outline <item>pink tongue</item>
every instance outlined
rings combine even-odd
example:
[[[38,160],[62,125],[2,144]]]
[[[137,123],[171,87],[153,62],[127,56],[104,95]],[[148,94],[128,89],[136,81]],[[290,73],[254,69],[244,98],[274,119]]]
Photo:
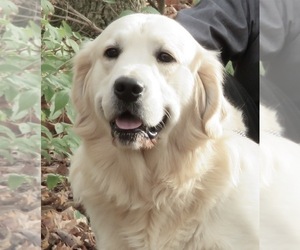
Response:
[[[137,118],[130,118],[132,119],[124,118],[117,118],[116,120],[116,124],[118,128],[126,130],[135,129],[141,126],[142,124],[141,120]]]

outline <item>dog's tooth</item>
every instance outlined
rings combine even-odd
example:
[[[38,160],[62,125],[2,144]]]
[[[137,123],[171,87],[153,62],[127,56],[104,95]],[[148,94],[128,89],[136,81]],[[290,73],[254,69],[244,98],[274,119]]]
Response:
[[[153,130],[152,131],[151,129],[147,131],[147,133],[150,139],[152,139],[156,137],[158,133],[157,131]]]

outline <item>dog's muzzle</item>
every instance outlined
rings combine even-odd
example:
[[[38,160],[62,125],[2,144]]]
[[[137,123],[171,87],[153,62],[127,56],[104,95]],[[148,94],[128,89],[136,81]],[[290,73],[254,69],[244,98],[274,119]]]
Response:
[[[157,137],[159,133],[164,127],[167,121],[167,116],[165,115],[160,123],[155,126],[148,126],[143,120],[142,115],[140,98],[142,97],[145,88],[134,79],[127,77],[120,77],[115,81],[114,86],[114,92],[116,99],[117,114],[114,119],[110,123],[112,136],[120,141],[123,145],[128,145],[135,142],[138,142],[143,145],[148,143],[143,143],[148,140],[153,141]]]

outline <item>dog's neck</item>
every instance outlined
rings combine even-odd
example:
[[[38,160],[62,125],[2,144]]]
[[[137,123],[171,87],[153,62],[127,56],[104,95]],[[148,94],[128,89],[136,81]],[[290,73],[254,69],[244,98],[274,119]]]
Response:
[[[180,142],[168,141],[164,144],[160,141],[152,149],[146,150],[134,150],[115,147],[111,137],[103,137],[103,138],[85,143],[86,151],[95,162],[93,166],[98,166],[101,178],[109,179],[106,186],[101,187],[102,192],[106,194],[108,199],[114,199],[119,206],[143,207],[147,204],[153,206],[160,207],[171,203],[180,197],[186,195],[187,189],[195,186],[194,182],[202,176],[206,175],[209,171],[212,164],[206,155],[212,155],[211,146],[209,141],[199,141],[197,146],[184,150],[182,143],[188,143],[185,141]],[[109,186],[112,182],[120,184],[118,190],[111,190]],[[108,145],[104,152],[95,151],[100,148],[99,145]],[[145,197],[151,197],[151,200],[145,200]],[[170,147],[170,144],[176,146]],[[201,158],[205,155],[205,159]]]

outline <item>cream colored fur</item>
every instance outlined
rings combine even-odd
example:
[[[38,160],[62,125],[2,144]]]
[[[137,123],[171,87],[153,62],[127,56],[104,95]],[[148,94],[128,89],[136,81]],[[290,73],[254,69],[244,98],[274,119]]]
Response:
[[[283,250],[281,249],[298,250],[300,247],[300,218],[299,214],[300,208],[300,197],[299,193],[300,187],[300,166],[299,162],[300,152],[300,145],[282,136],[283,129],[279,123],[275,109],[261,105],[260,110],[260,165],[261,169],[260,194],[260,249],[267,250]]]
[[[70,174],[70,179],[75,198],[84,204],[96,237],[98,250],[127,250],[131,249],[146,250],[254,250],[259,248],[258,221],[259,194],[258,149],[256,144],[234,132],[245,129],[240,111],[234,109],[224,98],[222,87],[222,67],[215,54],[203,48],[193,39],[189,33],[173,20],[157,15],[134,14],[120,19],[111,24],[98,38],[85,46],[75,59],[75,72],[72,98],[78,114],[75,129],[82,139],[82,144],[73,158]],[[142,100],[146,122],[153,126],[160,121],[167,107],[169,116],[166,126],[160,133],[158,139],[146,145],[139,142],[127,147],[114,140],[111,135],[109,123],[114,110],[112,85],[116,78],[124,75],[134,77],[143,83],[147,91]],[[163,64],[156,61],[155,52],[163,47],[176,58],[176,62]],[[115,60],[108,60],[102,57],[106,47],[117,44],[122,48],[122,54]]]

